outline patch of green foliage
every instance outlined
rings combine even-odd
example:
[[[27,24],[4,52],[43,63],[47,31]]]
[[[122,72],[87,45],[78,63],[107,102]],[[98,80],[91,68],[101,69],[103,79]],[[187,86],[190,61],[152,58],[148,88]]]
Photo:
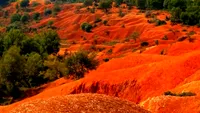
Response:
[[[178,94],[174,93],[170,92],[172,91],[168,91],[163,93],[165,94],[163,95],[170,96],[178,96],[182,97],[189,96],[195,96],[197,94],[190,92],[183,92]]]
[[[91,32],[92,26],[92,25],[86,22],[85,22],[81,24],[81,28],[82,30],[87,32]]]
[[[84,74],[88,72],[90,71],[88,70],[91,70],[96,69],[99,63],[98,60],[95,59],[96,55],[91,53],[91,54],[86,51],[81,50],[75,53],[70,54],[67,59],[66,58],[65,64],[68,70],[68,75],[75,75],[76,79],[78,79],[84,77]]]
[[[77,79],[84,77],[84,74],[91,70],[96,69],[99,63],[97,59],[95,54],[92,54],[84,51],[80,51],[64,56],[58,56],[57,54],[59,50],[60,44],[60,40],[58,34],[54,30],[49,30],[39,33],[34,36],[29,36],[23,33],[19,30],[11,29],[7,32],[0,34],[0,104],[4,105],[5,104],[9,104],[24,97],[24,89],[29,89],[57,79],[64,76],[73,76]]]

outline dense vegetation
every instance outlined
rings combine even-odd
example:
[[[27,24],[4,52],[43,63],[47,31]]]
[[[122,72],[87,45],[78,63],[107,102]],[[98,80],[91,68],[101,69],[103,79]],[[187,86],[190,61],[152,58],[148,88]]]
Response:
[[[126,3],[129,10],[134,5],[143,10],[153,10],[162,9],[169,10],[171,13],[170,21],[174,23],[182,23],[188,25],[200,25],[200,0],[95,0],[95,6],[92,0],[51,0],[45,3],[47,4],[53,2],[54,6],[51,8],[45,8],[43,14],[38,12],[32,12],[29,16],[30,8],[29,10],[30,5],[29,0],[21,0],[16,6],[17,11],[13,14],[7,14],[10,12],[6,11],[4,13],[4,17],[10,19],[10,24],[6,27],[6,31],[0,34],[0,104],[6,102],[11,103],[12,101],[7,101],[8,97],[14,100],[22,97],[25,90],[38,86],[47,82],[52,81],[61,77],[66,76],[72,76],[77,79],[84,77],[84,74],[91,70],[96,69],[99,63],[95,58],[95,55],[82,50],[75,53],[67,54],[64,56],[58,56],[57,54],[60,46],[59,37],[55,30],[47,30],[43,32],[39,33],[36,29],[27,27],[32,21],[37,22],[43,17],[54,16],[61,10],[60,3],[69,2],[83,2],[84,7],[91,10],[91,12],[95,13],[95,7],[104,10],[108,14],[113,2],[116,2],[115,7],[119,7],[121,4]],[[80,25],[82,30],[86,32],[90,32],[94,27],[92,24],[85,22]],[[4,6],[16,0],[0,0],[0,6]],[[135,32],[129,38],[136,40],[140,35]],[[162,25],[167,22],[156,19],[154,22],[158,25]],[[144,41],[139,44],[143,47],[150,45],[149,43]],[[53,21],[48,21],[48,28],[53,28]],[[97,18],[94,23],[98,23],[102,21],[100,18]],[[121,9],[118,16],[123,17],[124,15]],[[169,92],[167,92],[166,95],[180,95]],[[109,22],[105,19],[102,23],[105,25]],[[32,34],[37,33],[37,35],[31,36],[24,33],[28,33]],[[112,52],[112,48],[106,53],[111,54]],[[162,39],[167,41],[167,36]],[[37,5],[36,1],[32,7]],[[108,58],[103,61],[109,61]],[[158,41],[154,42],[158,45]],[[153,21],[148,21],[151,23]]]
[[[0,39],[0,85],[0,101],[4,100],[7,97],[12,97],[12,99],[16,99],[21,97],[25,89],[27,89],[38,86],[45,83],[59,78],[63,76],[71,75],[78,79],[83,77],[85,73],[90,70],[94,69],[98,66],[98,62],[93,54],[89,54],[88,52],[82,51],[64,56],[58,56],[56,55],[59,50],[59,38],[56,32],[52,30],[49,30],[38,34],[32,37],[27,36],[19,30],[14,30],[12,29],[6,33],[1,34]]]
[[[200,12],[199,14],[200,8],[200,1],[198,0],[136,0],[136,6],[141,9],[166,9],[170,11],[171,13],[171,21],[175,23],[179,23],[182,22],[183,24],[190,25],[200,25]]]

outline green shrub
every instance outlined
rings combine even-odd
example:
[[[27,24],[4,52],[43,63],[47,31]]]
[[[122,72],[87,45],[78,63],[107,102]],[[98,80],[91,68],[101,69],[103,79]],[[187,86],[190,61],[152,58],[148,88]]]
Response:
[[[92,26],[92,25],[86,22],[85,22],[81,24],[81,28],[82,30],[87,32],[91,32]]]
[[[39,34],[35,37],[38,41],[39,39],[39,43],[40,43],[42,47],[40,49],[41,53],[45,53],[50,54],[57,53],[59,51],[60,43],[59,44],[60,40],[59,37],[56,31],[50,30],[46,31],[45,31]]]
[[[31,7],[35,7],[39,5],[39,3],[35,1],[33,1],[31,5],[33,6]]]
[[[22,15],[20,19],[22,23],[23,22],[24,23],[28,21],[30,17],[28,13],[24,13],[26,14]]]
[[[92,6],[93,2],[93,0],[85,0],[83,3],[83,4],[85,7]]]
[[[136,41],[139,37],[140,36],[139,32],[135,32],[137,31],[134,32],[129,36],[130,38],[135,40],[135,43]]]
[[[163,40],[168,40],[168,38],[166,34],[162,39]]]
[[[90,10],[91,13],[95,13],[95,7],[92,7]]]
[[[170,17],[171,22],[177,23],[181,22],[180,18],[181,12],[182,14],[182,9],[181,9],[178,7],[174,8],[171,10],[171,19]]]
[[[46,10],[45,8],[44,15],[47,16],[52,14],[52,10],[47,8]]]
[[[158,45],[159,45],[159,41],[157,40],[155,40],[155,44]]]
[[[168,24],[163,20],[161,20],[157,19],[156,22],[156,26],[157,26]]]
[[[114,0],[116,4],[116,7],[119,7],[123,2],[123,0]]]
[[[106,27],[106,24],[107,26],[108,20],[104,20],[103,23]]]
[[[163,6],[164,0],[146,0],[146,7],[152,9],[163,9]]]
[[[176,96],[176,94],[171,92],[172,91],[170,91],[164,92],[164,95],[175,96]]]
[[[170,92],[172,91],[168,91],[163,93],[165,94],[163,95],[170,96],[178,96],[182,97],[187,96],[196,96],[196,94],[191,92],[183,92],[178,94],[174,93]]]
[[[151,10],[150,12],[149,10],[145,12],[145,17],[147,18],[151,17]]]
[[[48,21],[47,25],[50,27],[53,25],[54,21],[50,20],[51,21]]]
[[[21,17],[21,15],[17,13],[16,13],[12,15],[10,21],[12,23],[17,22],[15,21],[20,21]]]
[[[48,59],[44,61],[44,66],[48,67],[48,68],[44,75],[46,77],[44,78],[48,78],[51,82],[52,81],[67,75],[67,68],[65,67],[65,63],[59,60],[57,56],[51,55],[46,58]]]
[[[31,1],[27,0],[22,0],[20,3],[20,7],[25,7],[29,6],[29,2]]]
[[[110,48],[107,52],[107,54],[112,54],[113,52],[112,48],[111,50]]]
[[[61,11],[61,7],[59,5],[55,4],[54,4],[53,8],[53,12],[56,13],[60,12]]]
[[[89,72],[89,70],[93,70],[96,69],[99,64],[98,60],[95,59],[96,55],[94,54],[89,54],[88,52],[80,50],[81,51],[79,51],[75,53],[70,54],[67,58],[65,62],[65,64],[68,70],[68,75],[73,75],[76,79],[80,79],[80,78],[84,77],[85,73]]]
[[[140,9],[145,9],[146,7],[146,1],[148,0],[136,0],[136,6]]]
[[[99,8],[102,9],[104,9],[107,14],[109,10],[112,6],[112,1],[110,0],[101,0],[99,4]]]
[[[109,60],[109,58],[104,58],[103,60],[104,62],[108,62]]]
[[[119,15],[118,13],[119,17],[124,17],[125,15],[126,14],[122,12],[122,9],[119,9]]]
[[[95,23],[101,22],[103,20],[100,18],[96,18],[94,22]]]
[[[142,41],[140,45],[142,46],[142,47],[150,45],[149,44],[149,43],[145,41],[143,41],[143,43]]]
[[[36,12],[34,13],[33,14],[33,19],[35,20],[39,20],[40,16],[40,13]]]

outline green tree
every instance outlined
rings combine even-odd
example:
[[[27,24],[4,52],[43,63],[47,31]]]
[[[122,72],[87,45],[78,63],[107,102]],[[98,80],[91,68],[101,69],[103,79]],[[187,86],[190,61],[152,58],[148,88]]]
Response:
[[[169,1],[167,0],[168,1],[165,0],[166,2],[167,3],[168,2],[168,8],[168,9],[177,8],[179,7],[181,10],[185,11],[187,7],[187,0],[169,0],[171,1],[167,2]]]
[[[20,54],[20,48],[19,48],[16,46],[12,46],[3,56],[1,60],[0,71],[0,78],[5,80],[2,82],[6,83],[6,85],[7,95],[12,96],[15,98],[19,97],[18,92],[13,92],[15,91],[19,91],[19,87],[20,87],[24,86],[23,81],[23,76],[24,70],[23,72],[25,60]]]
[[[93,2],[93,0],[84,0],[83,4],[85,7],[92,6]]]
[[[40,47],[40,52],[41,54],[45,53],[49,54],[56,53],[59,51],[60,42],[59,44],[60,39],[56,31],[50,30],[43,32],[36,36],[37,40],[41,46]]]
[[[5,34],[3,33],[1,33],[0,36],[0,58],[2,56],[5,50],[4,47],[4,38]]]
[[[140,9],[145,9],[146,7],[146,2],[148,1],[144,0],[136,0],[136,6]]]
[[[20,45],[21,50],[21,54],[26,55],[26,54],[30,54],[32,52],[40,53],[40,48],[42,48],[39,42],[37,41],[33,38],[26,38],[28,39],[23,39],[21,42],[21,47]]]
[[[13,30],[15,29],[11,30],[7,33],[6,34],[4,38],[3,43],[5,50],[8,50],[12,45],[21,46],[23,40],[27,38],[25,35],[26,34],[24,34],[19,30]]]
[[[171,11],[171,21],[174,22],[180,22],[180,16],[182,12],[182,10],[178,7],[175,8],[175,6]]]
[[[23,79],[26,83],[27,87],[32,88],[30,87],[38,86],[39,81],[42,81],[39,78],[40,73],[44,66],[43,67],[43,62],[42,57],[37,53],[33,52],[27,56],[27,60],[24,66],[24,75],[23,73],[24,77]]]
[[[116,5],[117,7],[121,5],[123,2],[123,0],[115,0]]]
[[[147,0],[146,4],[147,2],[146,6],[151,9],[163,9],[163,6],[164,0]]]
[[[65,60],[65,64],[68,70],[68,75],[74,75],[76,79],[78,79],[84,77],[84,74],[88,72],[90,70],[96,69],[99,64],[98,60],[95,59],[96,55],[94,54],[89,54],[88,52],[84,51],[79,51],[75,53],[73,53],[67,57],[66,62]]]
[[[63,76],[67,75],[67,69],[64,63],[65,62],[60,61],[57,56],[51,55],[49,56],[48,56],[47,60],[44,61],[44,66],[48,67],[48,68],[45,73],[44,75],[46,79],[47,78],[51,81],[59,78]]]

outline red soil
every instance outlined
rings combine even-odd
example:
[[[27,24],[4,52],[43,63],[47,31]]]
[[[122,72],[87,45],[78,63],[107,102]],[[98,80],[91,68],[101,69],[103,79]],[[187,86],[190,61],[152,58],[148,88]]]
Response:
[[[53,113],[80,113],[78,112],[85,113],[104,113],[109,111],[109,113],[149,113],[148,111],[144,110],[138,106],[130,102],[126,101],[116,98],[110,97],[105,95],[93,94],[78,94],[76,95],[59,96],[46,99],[39,99],[29,102],[22,104],[17,108],[11,111],[11,113]]]
[[[28,101],[42,98],[44,100],[53,96],[61,96],[70,94],[85,93],[96,93],[105,94],[129,100],[142,106],[153,113],[164,113],[168,112],[173,113],[196,113],[200,111],[199,104],[199,94],[200,90],[198,89],[200,77],[200,50],[199,41],[200,28],[177,25],[172,26],[169,21],[166,25],[160,26],[156,26],[147,22],[147,18],[135,8],[129,11],[124,9],[124,11],[129,13],[122,18],[118,16],[118,9],[114,8],[110,9],[112,13],[107,15],[99,10],[94,14],[89,13],[84,8],[77,12],[75,8],[81,4],[62,5],[63,10],[54,18],[46,17],[38,23],[34,23],[32,27],[38,27],[46,24],[50,20],[55,20],[53,25],[59,28],[58,32],[64,44],[61,46],[67,46],[67,50],[72,52],[81,48],[90,49],[91,45],[104,49],[98,53],[98,59],[109,58],[113,58],[109,62],[100,64],[97,70],[89,72],[84,78],[76,81],[70,81],[61,79],[48,85],[47,88],[37,95],[25,99],[8,106],[1,107],[0,112],[8,112],[12,109],[18,108],[18,105]],[[97,23],[97,27],[93,29],[91,33],[83,32],[80,28],[81,22],[88,22],[93,24],[96,17],[99,17],[103,20],[107,20],[110,26],[106,26],[101,23]],[[190,91],[196,93],[198,96],[190,97],[177,97],[161,96],[162,94],[169,90],[177,93],[185,91]],[[191,36],[194,42],[189,42],[188,38],[183,41],[177,41],[180,37],[184,36],[191,31],[195,31],[197,33]],[[124,42],[124,40],[130,36],[134,32],[140,33],[140,35],[136,42],[130,38],[130,41]],[[165,12],[161,12],[158,16],[159,19],[163,19],[169,14]],[[149,46],[144,48],[140,47],[142,41],[149,41]],[[45,6],[41,5],[35,8],[36,11],[43,12]],[[105,44],[105,42],[114,41],[112,40],[119,42],[116,44]],[[64,54],[66,48],[62,48],[59,54]],[[107,54],[108,49],[113,49],[112,54]],[[155,45],[155,40],[159,40],[159,45]],[[168,40],[161,39],[166,35]],[[48,7],[52,7],[51,3]],[[133,50],[137,52],[132,53]]]

